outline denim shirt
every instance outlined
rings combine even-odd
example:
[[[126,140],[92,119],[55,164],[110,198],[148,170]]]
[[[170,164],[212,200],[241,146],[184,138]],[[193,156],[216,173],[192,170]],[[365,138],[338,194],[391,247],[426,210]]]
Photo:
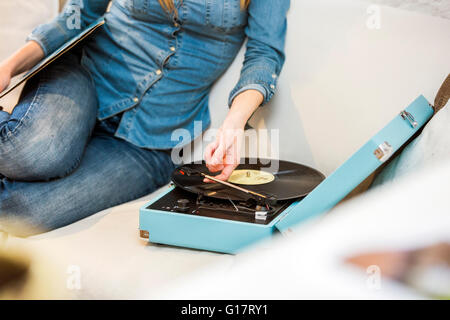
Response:
[[[284,48],[287,24],[286,16],[291,0],[252,0],[247,10],[240,10],[240,0],[175,0],[178,16],[164,12],[157,0],[114,0],[107,13],[109,0],[69,0],[61,14],[49,23],[38,26],[28,38],[39,43],[47,56],[99,17],[104,16],[106,23],[84,45],[82,64],[90,71],[97,90],[99,106],[98,113],[99,120],[120,116],[120,122],[115,135],[140,147],[160,149],[169,149],[180,145],[179,137],[171,137],[175,129],[186,129],[192,140],[211,124],[208,105],[209,92],[214,82],[225,72],[236,56],[246,37],[248,38],[245,58],[239,80],[229,96],[229,107],[237,94],[248,89],[256,89],[264,95],[264,103],[270,100],[274,93],[278,77],[285,60]],[[194,129],[195,121],[202,121],[202,130]]]

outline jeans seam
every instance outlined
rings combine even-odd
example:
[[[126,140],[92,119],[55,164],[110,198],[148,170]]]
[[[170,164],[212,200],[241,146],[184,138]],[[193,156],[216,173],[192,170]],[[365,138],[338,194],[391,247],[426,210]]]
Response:
[[[64,173],[58,178],[63,178],[68,176],[76,170],[79,166],[84,155],[84,151],[83,154],[79,157],[76,158],[73,165],[71,167],[64,171]]]
[[[3,137],[1,137],[1,141],[4,142],[8,140],[13,135],[23,126],[24,120],[29,118],[29,113],[41,98],[40,93],[42,85],[41,80],[42,79],[39,79],[38,86],[37,88],[34,96],[28,107],[26,112],[19,121],[16,127],[12,130],[8,131],[8,133]]]

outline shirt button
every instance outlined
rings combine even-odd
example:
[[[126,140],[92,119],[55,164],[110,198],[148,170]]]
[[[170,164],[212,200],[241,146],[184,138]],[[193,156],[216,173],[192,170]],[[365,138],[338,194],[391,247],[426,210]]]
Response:
[[[136,97],[134,97],[133,100],[134,102],[138,102],[140,100]]]
[[[171,46],[173,47],[170,47],[171,52],[172,51],[175,51],[175,47]]]
[[[275,89],[275,85],[271,84],[270,87],[271,89]]]
[[[157,75],[160,75],[162,72],[159,68],[156,72]]]
[[[272,78],[274,79],[278,77],[277,76],[276,74],[272,74]]]

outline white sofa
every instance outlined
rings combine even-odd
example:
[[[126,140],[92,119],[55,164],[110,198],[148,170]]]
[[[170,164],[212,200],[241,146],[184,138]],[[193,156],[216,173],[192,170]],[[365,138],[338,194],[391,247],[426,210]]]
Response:
[[[372,135],[419,95],[423,94],[432,102],[439,86],[450,70],[448,55],[450,51],[450,20],[386,7],[373,7],[367,2],[356,0],[294,0],[290,9],[287,45],[287,61],[279,81],[278,91],[271,103],[258,111],[251,122],[257,128],[280,129],[279,158],[311,165],[328,174],[336,168]],[[57,297],[102,298],[132,298],[159,297],[160,287],[175,288],[178,280],[220,264],[223,275],[240,265],[240,257],[150,244],[138,239],[138,209],[154,195],[150,195],[142,199],[104,211],[67,227],[27,239],[8,238],[7,246],[25,248],[33,255],[35,270],[42,270],[42,265],[51,264],[54,278],[53,285]],[[218,127],[227,112],[226,97],[237,80],[243,54],[243,49],[230,69],[216,84],[211,95],[211,110],[214,127]],[[74,269],[79,271],[82,286],[74,288],[66,284]],[[379,12],[380,29],[369,23]],[[9,35],[0,33],[0,42],[9,41]],[[307,296],[308,291],[299,290],[298,297]],[[352,210],[362,210],[365,205],[361,205]],[[344,225],[342,227],[352,230],[352,226]],[[11,27],[17,24],[10,20]],[[394,294],[401,297],[402,291]],[[201,156],[198,149],[196,157]]]

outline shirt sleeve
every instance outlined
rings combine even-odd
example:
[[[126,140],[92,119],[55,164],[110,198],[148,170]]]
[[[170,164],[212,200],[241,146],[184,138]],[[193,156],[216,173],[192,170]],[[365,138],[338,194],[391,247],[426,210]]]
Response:
[[[239,95],[241,93],[247,90],[249,90],[251,89],[259,91],[263,96],[265,101],[268,95],[268,93],[266,89],[263,85],[256,83],[252,84],[249,84],[244,86],[236,91],[232,94],[230,94],[229,101],[228,103],[230,107],[235,97]]]
[[[245,29],[246,36],[248,37],[244,62],[241,71],[239,81],[230,94],[228,103],[230,107],[234,98],[240,93],[249,89],[255,89],[259,91],[263,94],[264,98],[263,104],[267,103],[272,97],[275,92],[278,77],[284,64],[285,58],[285,54],[284,50],[287,27],[287,15],[290,5],[290,0],[255,0],[250,2],[248,10],[248,23]]]
[[[48,23],[40,25],[33,30],[31,34],[27,37],[27,41],[33,40],[37,42],[42,48],[46,56],[49,55],[65,43],[80,33],[91,24],[105,13],[110,0],[68,0],[61,13],[51,21]]]

